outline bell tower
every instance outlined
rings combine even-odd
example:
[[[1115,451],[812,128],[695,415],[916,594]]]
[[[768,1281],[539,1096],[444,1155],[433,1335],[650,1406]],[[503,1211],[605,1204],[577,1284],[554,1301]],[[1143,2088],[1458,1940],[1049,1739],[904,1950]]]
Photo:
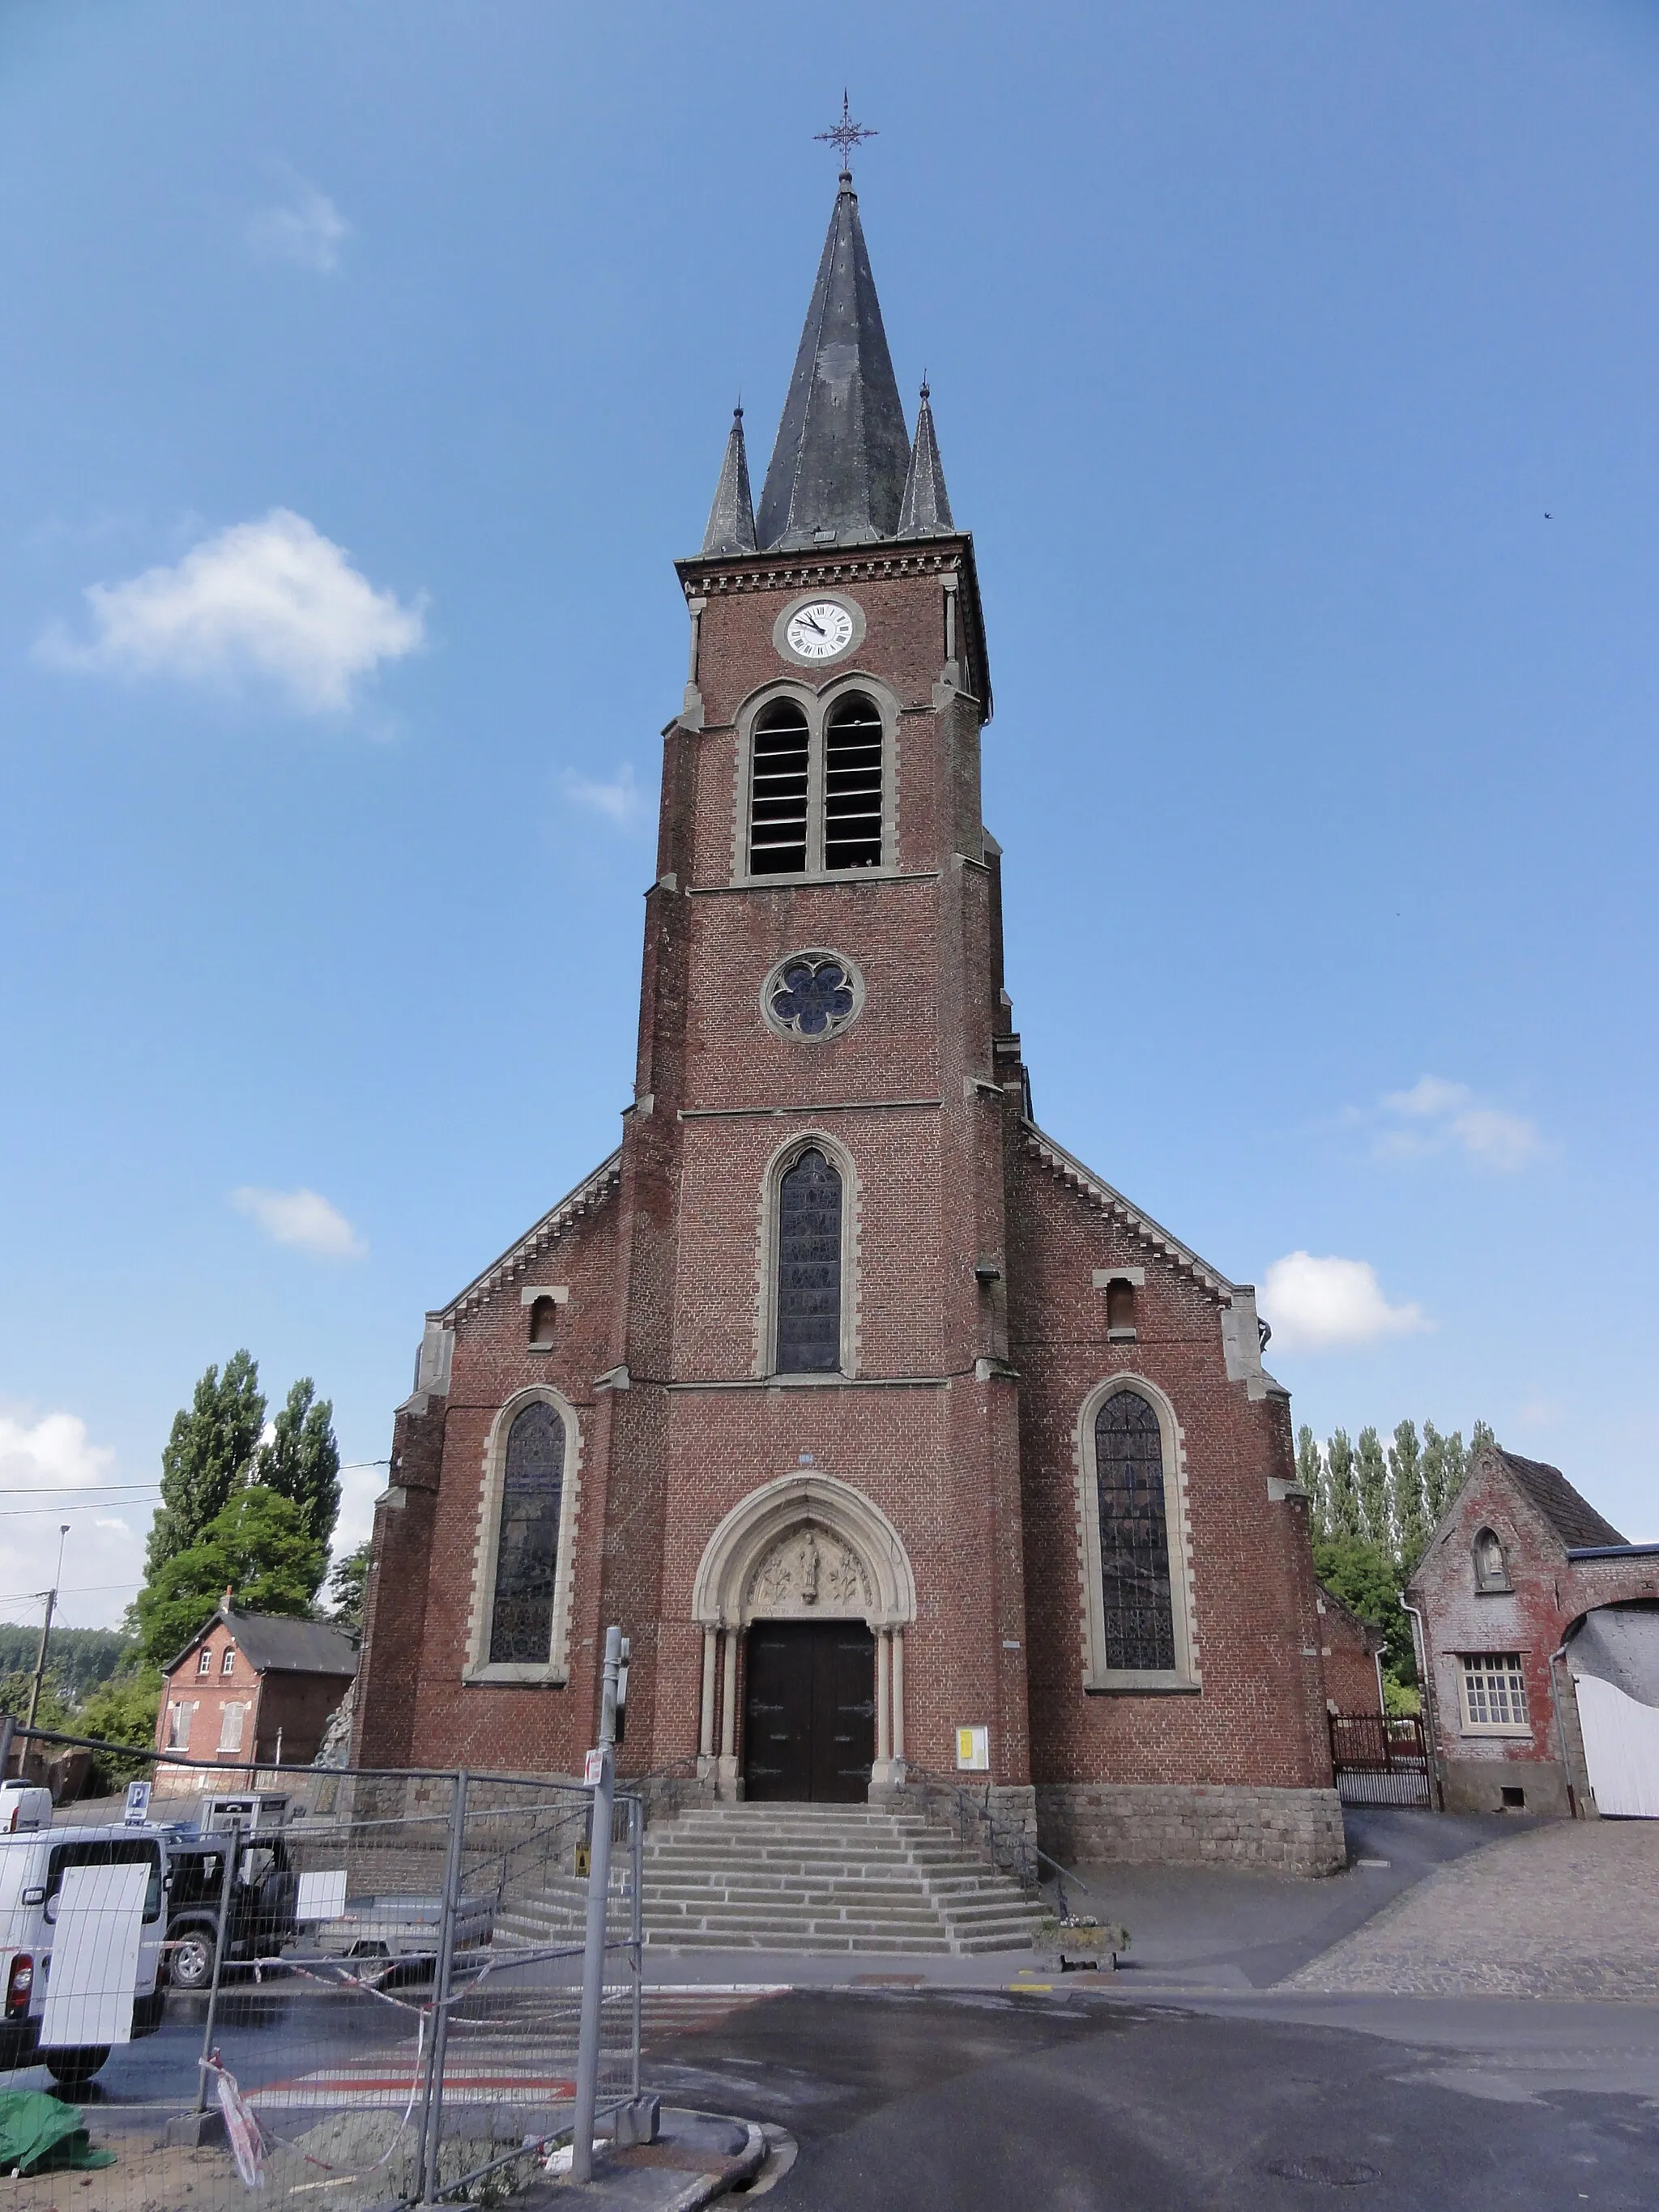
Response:
[[[742,410],[733,416],[702,551],[677,565],[690,618],[690,664],[683,708],[665,733],[658,872],[648,908],[635,1098],[621,1163],[625,1285],[610,1486],[640,1484],[639,1510],[661,1516],[660,1591],[617,1592],[613,1617],[686,1621],[686,1645],[634,1687],[629,1745],[639,1740],[641,1690],[654,1705],[649,1763],[681,1755],[689,1698],[666,1686],[678,1668],[702,1669],[702,1765],[726,1795],[764,1787],[745,1701],[750,1597],[748,1619],[705,1618],[686,1602],[715,1521],[773,1482],[841,1485],[872,1506],[904,1554],[911,1617],[867,1621],[874,1638],[872,1767],[878,1789],[907,1758],[934,1769],[952,1764],[957,1727],[984,1729],[995,1783],[1028,1784],[1018,1422],[1006,1340],[1006,1150],[1025,1092],[1002,985],[998,849],[981,822],[980,740],[991,702],[971,539],[954,524],[926,388],[911,438],[899,397],[850,173],[842,173],[757,514],[752,504]],[[826,1558],[859,1540],[809,1498],[797,1517]]]

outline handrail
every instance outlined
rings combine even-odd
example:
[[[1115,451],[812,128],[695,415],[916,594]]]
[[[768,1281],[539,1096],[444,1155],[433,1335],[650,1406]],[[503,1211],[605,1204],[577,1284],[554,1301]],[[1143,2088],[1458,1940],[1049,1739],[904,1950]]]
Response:
[[[966,1843],[968,1816],[982,1824],[987,1832],[987,1845],[994,1863],[1003,1867],[1006,1859],[1013,1859],[1022,1887],[1040,1891],[1042,1880],[1038,1865],[1052,1869],[1061,1921],[1072,1917],[1066,1885],[1069,1881],[1086,1894],[1093,1895],[1087,1884],[1036,1845],[1023,1828],[999,1820],[991,1808],[988,1781],[983,1804],[972,1789],[956,1778],[933,1771],[907,1760],[905,1764],[905,1788],[914,1780],[933,1790],[949,1793],[955,1800],[961,1838]]]

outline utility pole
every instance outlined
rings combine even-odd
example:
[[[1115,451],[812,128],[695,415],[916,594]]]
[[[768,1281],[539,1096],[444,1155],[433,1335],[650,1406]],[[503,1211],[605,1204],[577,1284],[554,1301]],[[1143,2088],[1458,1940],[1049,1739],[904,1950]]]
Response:
[[[64,1543],[70,1524],[60,1524],[60,1546],[53,1586],[46,1595],[46,1607],[25,1729],[31,1732],[34,1728],[46,1663],[51,1629],[60,1580]]]
[[[605,1632],[597,1776],[593,1784],[586,1944],[580,2011],[571,2172],[575,2183],[590,2183],[592,2174],[592,2131],[597,2097],[601,2004],[606,1954],[617,1685],[623,1664],[623,1640],[619,1626],[611,1626]]]

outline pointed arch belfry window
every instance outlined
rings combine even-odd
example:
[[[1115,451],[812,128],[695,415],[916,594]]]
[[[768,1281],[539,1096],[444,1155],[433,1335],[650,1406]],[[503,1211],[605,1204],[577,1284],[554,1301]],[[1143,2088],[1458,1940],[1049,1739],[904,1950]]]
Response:
[[[789,700],[775,702],[763,712],[756,726],[753,740],[748,868],[756,876],[805,872],[807,866],[810,735],[806,716],[799,704]]]
[[[514,1419],[507,1435],[502,1481],[488,1657],[490,1664],[543,1665],[550,1660],[565,1474],[566,1428],[559,1410],[541,1400],[526,1406]]]
[[[807,1147],[782,1174],[778,1182],[775,1370],[779,1373],[836,1373],[842,1366],[842,1238],[843,1188],[841,1173],[817,1146]]]
[[[1105,1398],[1093,1423],[1097,1499],[1104,1665],[1112,1673],[1164,1672],[1176,1666],[1175,1624],[1162,1431],[1156,1410],[1139,1392],[1120,1389]]]
[[[895,843],[893,775],[896,709],[860,688],[818,699],[793,696],[773,698],[760,706],[745,728],[747,800],[739,842],[748,878],[766,881],[784,876],[839,875],[892,865]]]

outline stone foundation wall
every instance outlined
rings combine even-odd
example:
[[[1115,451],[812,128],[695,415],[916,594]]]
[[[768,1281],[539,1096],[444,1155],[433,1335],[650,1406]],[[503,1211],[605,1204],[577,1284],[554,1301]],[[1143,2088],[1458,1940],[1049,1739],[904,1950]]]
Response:
[[[1038,1784],[1035,1790],[1039,1844],[1047,1853],[1069,1865],[1112,1862],[1206,1863],[1251,1866],[1309,1877],[1334,1873],[1346,1864],[1346,1842],[1340,1804],[1334,1790],[1298,1790],[1237,1784]]]
[[[1449,1759],[1443,1760],[1441,1775],[1447,1813],[1486,1814],[1504,1812],[1565,1818],[1571,1814],[1564,1770],[1559,1761],[1534,1759]]]

